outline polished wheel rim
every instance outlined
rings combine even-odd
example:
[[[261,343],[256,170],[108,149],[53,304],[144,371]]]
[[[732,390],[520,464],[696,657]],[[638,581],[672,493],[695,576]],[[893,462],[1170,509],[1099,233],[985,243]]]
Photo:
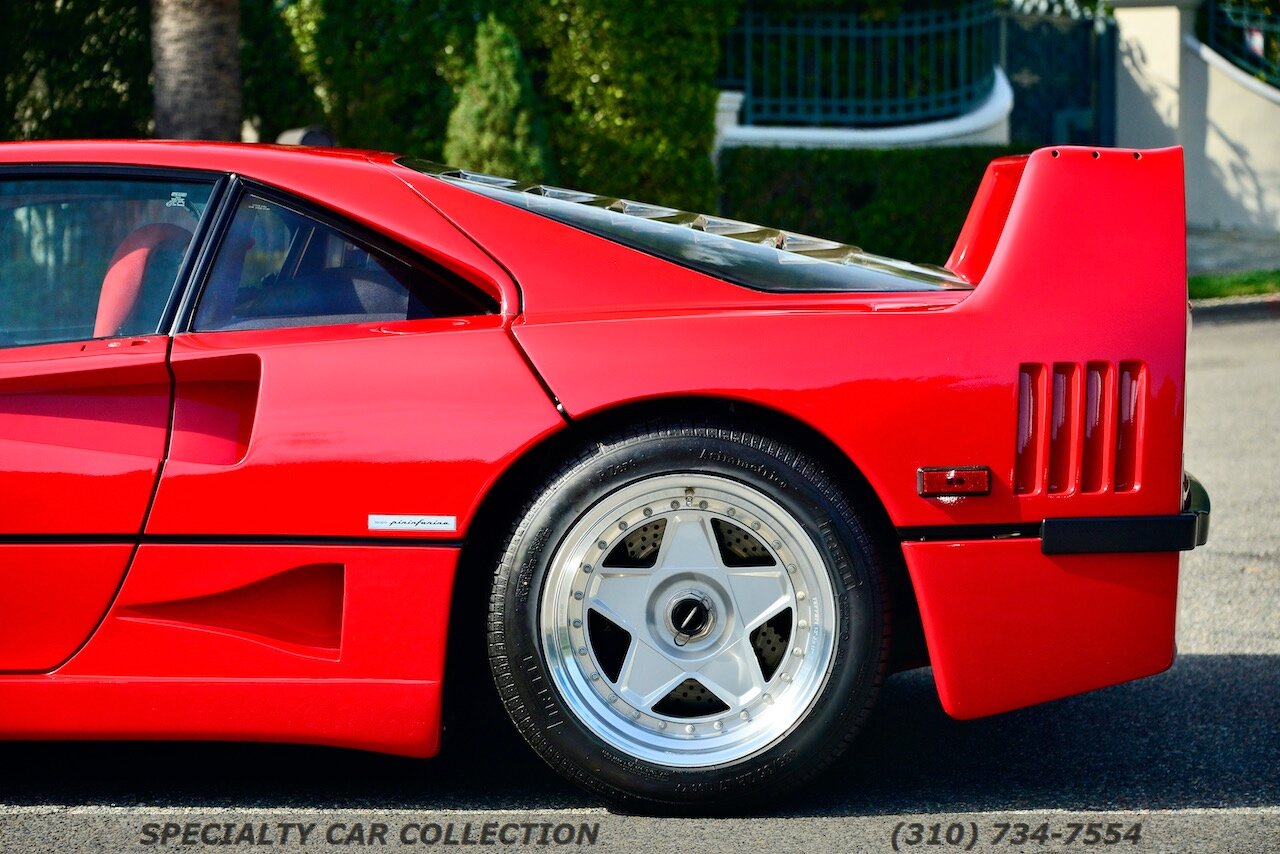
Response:
[[[728,478],[692,473],[649,477],[613,492],[593,505],[570,529],[551,559],[539,612],[539,636],[553,682],[573,715],[612,748],[657,765],[695,768],[742,760],[767,748],[789,733],[807,714],[825,684],[834,657],[836,608],[830,576],[817,543],[792,514],[758,489]]]

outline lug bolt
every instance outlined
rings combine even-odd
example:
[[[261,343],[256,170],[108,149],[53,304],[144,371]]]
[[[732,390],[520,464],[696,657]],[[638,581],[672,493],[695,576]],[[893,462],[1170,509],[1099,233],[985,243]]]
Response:
[[[807,629],[809,624],[807,620],[800,620],[798,624],[798,628],[803,629]]]
[[[572,623],[573,627],[580,628],[583,622],[579,619],[574,619]]]
[[[587,653],[587,649],[584,645],[584,647],[578,647],[578,654],[581,656],[585,656]]]
[[[796,657],[803,657],[803,650],[799,647],[795,647],[792,652],[792,655]]]
[[[706,510],[709,506],[707,501],[704,500],[699,502],[699,509]]]
[[[643,514],[646,518],[653,514],[653,510],[649,507],[645,507],[643,510]]]
[[[582,600],[584,595],[582,591],[575,591],[574,596],[575,600]]]
[[[588,574],[592,572],[592,566],[589,564],[584,564],[582,567],[583,572]]]
[[[691,734],[695,733],[695,726],[691,725],[686,725],[685,729],[686,733]]]
[[[723,730],[723,723],[720,721],[715,721],[713,725],[714,729],[719,730]]]

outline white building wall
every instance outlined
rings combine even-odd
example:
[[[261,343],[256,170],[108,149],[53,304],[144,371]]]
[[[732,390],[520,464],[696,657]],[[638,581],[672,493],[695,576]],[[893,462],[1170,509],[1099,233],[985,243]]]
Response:
[[[1120,56],[1117,68],[1117,144],[1128,147],[1183,146],[1186,160],[1188,221],[1191,225],[1280,234],[1280,91],[1248,76],[1194,38],[1196,0],[1115,0]]]
[[[1280,90],[1252,78],[1190,35],[1183,38],[1183,102],[1182,143],[1186,148],[1189,217],[1194,224],[1275,232],[1280,240]]]

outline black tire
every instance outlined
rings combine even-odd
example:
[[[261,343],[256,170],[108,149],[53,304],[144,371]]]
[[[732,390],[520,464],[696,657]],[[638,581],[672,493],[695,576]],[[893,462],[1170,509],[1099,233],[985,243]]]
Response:
[[[627,811],[674,813],[741,812],[798,787],[822,771],[846,748],[869,714],[886,673],[889,656],[890,602],[876,547],[846,495],[813,458],[771,438],[715,425],[684,423],[639,427],[596,440],[542,483],[515,523],[494,579],[488,618],[489,661],[501,701],[521,735],[555,771]],[[648,479],[676,473],[696,473],[729,479],[764,493],[785,510],[812,539],[830,582],[836,618],[830,655],[815,699],[799,719],[772,743],[734,761],[694,768],[669,766],[627,754],[588,728],[557,687],[540,637],[540,606],[554,556],[576,521],[606,496]]]

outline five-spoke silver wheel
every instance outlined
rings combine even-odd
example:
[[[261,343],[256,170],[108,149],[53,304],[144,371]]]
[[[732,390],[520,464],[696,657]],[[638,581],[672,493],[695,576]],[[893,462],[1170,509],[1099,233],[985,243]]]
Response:
[[[538,611],[539,638],[552,681],[568,709],[592,733],[616,751],[658,765],[692,769],[734,762],[758,754],[787,735],[809,713],[830,673],[835,649],[836,604],[830,574],[817,543],[791,512],[757,488],[728,477],[702,473],[674,473],[648,477],[611,492],[593,504],[572,525],[551,558]]]

